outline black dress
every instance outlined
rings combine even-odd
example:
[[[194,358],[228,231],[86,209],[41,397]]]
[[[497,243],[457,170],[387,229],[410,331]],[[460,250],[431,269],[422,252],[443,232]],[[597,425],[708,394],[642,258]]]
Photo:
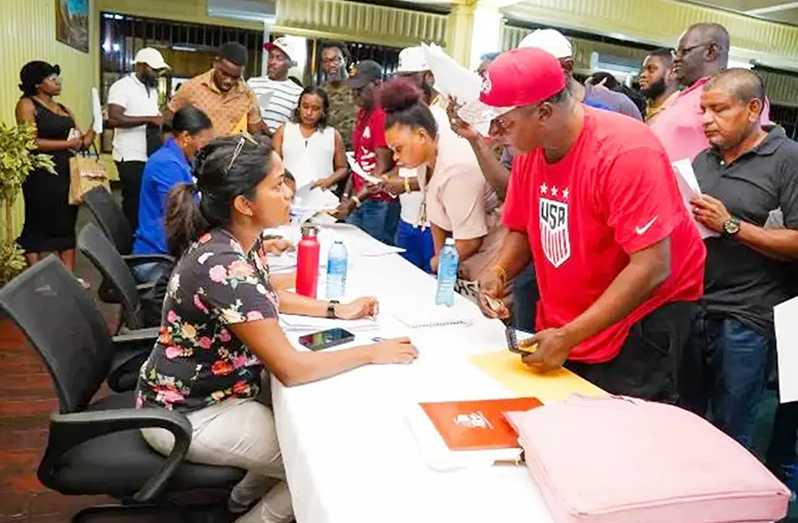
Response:
[[[40,169],[32,171],[26,179],[22,187],[25,206],[25,220],[22,232],[16,242],[26,251],[34,253],[47,252],[58,252],[75,248],[76,240],[75,232],[77,213],[77,206],[68,205],[68,196],[70,183],[69,160],[74,154],[69,151],[48,152],[54,159],[56,174]],[[38,139],[67,140],[70,130],[76,126],[72,116],[64,116],[54,113],[32,98],[35,108],[35,119]]]

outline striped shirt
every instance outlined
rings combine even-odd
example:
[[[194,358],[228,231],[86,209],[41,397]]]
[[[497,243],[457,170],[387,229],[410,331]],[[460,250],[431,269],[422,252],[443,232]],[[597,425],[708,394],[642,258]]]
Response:
[[[278,81],[272,80],[267,77],[254,77],[249,79],[247,83],[258,99],[262,117],[272,133],[281,125],[290,120],[298,104],[299,98],[303,88],[290,80]]]

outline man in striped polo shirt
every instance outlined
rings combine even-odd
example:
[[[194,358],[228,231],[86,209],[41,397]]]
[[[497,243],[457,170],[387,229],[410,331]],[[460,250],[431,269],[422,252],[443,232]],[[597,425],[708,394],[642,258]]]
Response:
[[[247,83],[258,99],[262,117],[267,125],[270,134],[275,132],[278,127],[291,119],[296,108],[303,88],[287,78],[288,72],[293,63],[290,45],[284,37],[278,37],[274,41],[264,44],[264,49],[269,52],[267,76],[250,78]]]

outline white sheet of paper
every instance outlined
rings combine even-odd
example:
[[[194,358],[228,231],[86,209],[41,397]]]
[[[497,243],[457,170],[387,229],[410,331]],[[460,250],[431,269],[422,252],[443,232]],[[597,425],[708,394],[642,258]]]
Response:
[[[702,195],[700,189],[696,176],[689,159],[684,159],[672,163],[677,179],[677,183],[683,199],[684,205],[692,217],[692,209],[691,200],[696,196]],[[702,239],[718,236],[718,234],[693,219]]]
[[[776,338],[778,365],[780,403],[798,401],[798,320],[798,297],[782,303],[774,307],[775,334]]]
[[[359,176],[368,183],[373,184],[378,184],[382,182],[379,178],[366,173],[356,160],[353,152],[347,152],[346,154],[349,165],[352,171]]]
[[[103,131],[103,122],[102,107],[100,101],[99,91],[95,86],[91,90],[91,98],[93,118],[93,129],[99,136]]]
[[[459,103],[466,103],[479,99],[482,83],[481,77],[476,73],[467,69],[460,65],[436,44],[427,45],[422,43],[422,50],[426,61],[435,77],[435,89],[446,96],[457,99]]]

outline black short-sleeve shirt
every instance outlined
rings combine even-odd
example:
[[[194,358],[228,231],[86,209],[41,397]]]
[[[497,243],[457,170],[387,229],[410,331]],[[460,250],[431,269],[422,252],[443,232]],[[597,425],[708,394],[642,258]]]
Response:
[[[178,262],[170,279],[164,303],[159,337],[147,362],[142,366],[136,390],[136,407],[155,406],[187,412],[215,404],[232,397],[243,398],[257,396],[263,363],[227,327],[234,324],[277,317],[279,306],[278,297],[269,281],[268,267],[257,243],[249,253],[245,253],[238,241],[226,230],[218,228],[204,235],[188,249]]]
[[[699,153],[694,162],[694,169],[702,192],[721,200],[732,215],[743,221],[759,226],[764,226],[771,211],[780,209],[783,215],[785,228],[798,229],[798,144],[789,139],[781,127],[777,126],[770,129],[764,141],[729,165],[725,165],[717,150],[711,149]],[[722,236],[706,239],[707,255],[705,274],[705,303],[708,312],[721,314],[734,318],[768,336],[773,336],[773,307],[790,297],[788,286],[788,265],[768,257],[732,238]]]

